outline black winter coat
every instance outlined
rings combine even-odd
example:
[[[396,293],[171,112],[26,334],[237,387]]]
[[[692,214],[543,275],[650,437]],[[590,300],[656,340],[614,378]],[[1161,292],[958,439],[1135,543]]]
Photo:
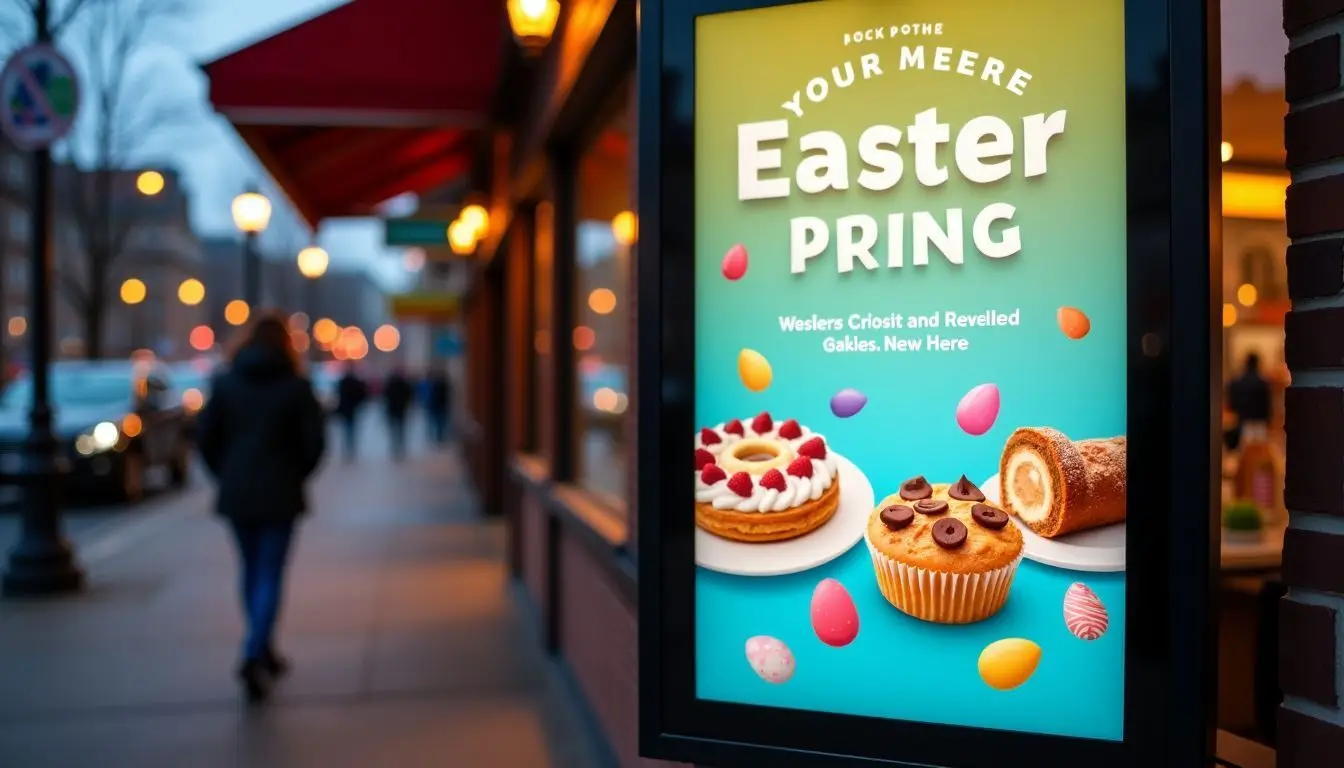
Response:
[[[232,366],[214,380],[210,397],[198,416],[198,447],[204,462],[218,484],[217,513],[236,522],[263,523],[291,521],[307,510],[305,482],[317,468],[325,448],[324,414],[309,381],[295,373],[282,352],[260,347],[246,347],[239,352]]]

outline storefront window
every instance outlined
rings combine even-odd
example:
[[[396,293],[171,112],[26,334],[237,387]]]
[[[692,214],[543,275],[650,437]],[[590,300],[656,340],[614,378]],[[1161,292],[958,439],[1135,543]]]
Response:
[[[630,270],[635,238],[635,218],[631,196],[632,146],[630,103],[626,98],[606,121],[600,133],[581,155],[578,170],[575,264],[574,326],[571,333],[576,371],[575,396],[576,479],[583,487],[618,506],[624,505],[629,454],[626,431],[631,365],[629,326]]]
[[[536,205],[534,228],[533,312],[534,322],[532,345],[534,355],[532,396],[533,400],[532,416],[528,424],[528,446],[533,450],[546,455],[551,450],[550,435],[543,433],[543,422],[552,423],[542,415],[551,413],[552,402],[549,398],[553,388],[554,366],[551,355],[554,227],[554,207],[548,200]]]

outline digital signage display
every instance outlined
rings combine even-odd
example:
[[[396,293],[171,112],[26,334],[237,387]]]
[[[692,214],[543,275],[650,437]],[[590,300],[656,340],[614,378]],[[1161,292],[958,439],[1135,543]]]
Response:
[[[777,765],[824,765],[843,756],[939,766],[997,765],[1003,750],[1030,749],[1035,765],[1128,765],[1206,755],[1208,623],[1215,437],[1210,413],[1216,271],[1209,268],[1217,168],[1206,44],[1217,13],[1196,3],[1177,11],[1162,0],[996,2],[992,0],[691,0],[642,4],[640,101],[641,363],[640,441],[641,719],[646,754],[708,765],[766,748]]]

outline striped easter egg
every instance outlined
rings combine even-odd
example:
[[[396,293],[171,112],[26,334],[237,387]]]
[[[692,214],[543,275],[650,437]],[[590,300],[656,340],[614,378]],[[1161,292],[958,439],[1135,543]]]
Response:
[[[1085,584],[1078,582],[1071,585],[1065,595],[1063,603],[1064,620],[1067,628],[1073,635],[1085,641],[1095,641],[1106,632],[1109,622],[1108,614],[1104,605],[1094,592]]]

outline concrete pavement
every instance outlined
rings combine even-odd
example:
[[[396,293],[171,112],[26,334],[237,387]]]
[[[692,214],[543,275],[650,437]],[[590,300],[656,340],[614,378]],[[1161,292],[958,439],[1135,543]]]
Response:
[[[350,466],[329,458],[314,488],[315,511],[300,533],[280,631],[280,646],[296,665],[267,708],[249,713],[242,705],[232,674],[241,628],[234,590],[235,568],[226,533],[208,511],[210,494],[201,482],[190,492],[157,500],[83,545],[92,586],[81,596],[56,601],[0,604],[0,765],[28,768],[344,768],[378,767],[587,768],[599,766],[538,648],[534,634],[509,597],[501,525],[479,521],[457,456],[418,450],[402,465],[391,464],[383,450]]]

